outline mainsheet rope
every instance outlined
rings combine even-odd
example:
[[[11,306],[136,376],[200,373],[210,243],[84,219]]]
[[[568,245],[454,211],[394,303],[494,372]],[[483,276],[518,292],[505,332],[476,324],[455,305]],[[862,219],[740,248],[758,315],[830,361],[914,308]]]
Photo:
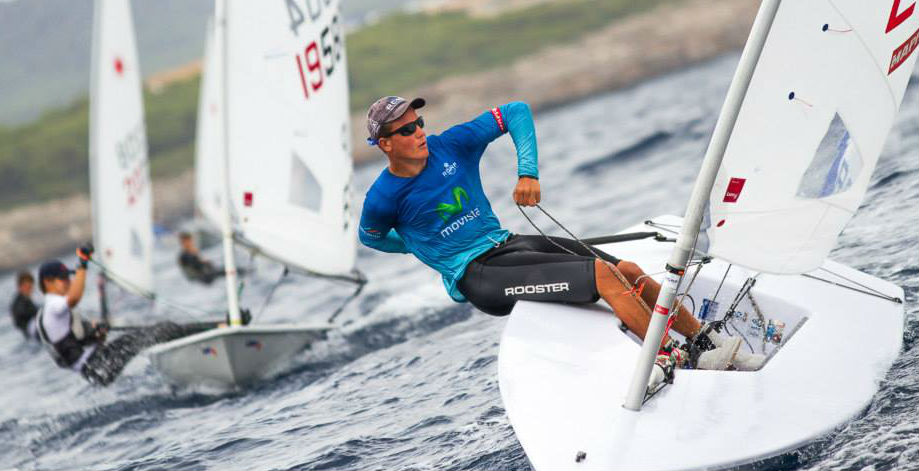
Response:
[[[587,250],[597,258],[602,260],[602,258],[592,247],[585,243],[575,235],[556,219],[538,203],[534,205],[554,223]],[[633,294],[639,294],[636,298],[645,310],[646,309],[650,313],[650,309],[640,297],[641,290],[643,290],[644,283],[641,284],[641,288],[637,291],[625,277],[617,270],[613,270],[608,263],[604,263],[608,270],[621,282],[624,287],[629,288],[624,294],[628,293]],[[557,247],[570,254],[575,255],[579,255],[551,239],[548,235],[544,233],[526,213],[521,205],[516,206],[526,220],[548,241]]]
[[[286,266],[284,266],[281,274],[277,281],[273,284],[265,298],[261,307],[259,311],[252,318],[250,322],[255,322],[265,311],[277,288],[282,284],[286,277],[289,273],[289,268]]]
[[[342,313],[347,305],[354,299],[358,297],[364,288],[367,282],[365,278],[361,277],[358,283],[357,287],[353,293],[343,301],[341,305],[337,308],[329,318],[328,323],[333,323],[337,316]]]
[[[617,270],[613,270],[606,262],[607,269],[629,290],[621,294],[631,294],[650,315],[651,310],[641,297],[646,279],[658,274],[664,273],[664,271],[644,275],[635,282],[642,281],[637,289]],[[666,338],[678,312],[674,307],[682,304],[696,278],[701,268],[707,261],[703,260],[695,264],[697,268],[687,287],[671,307],[664,336]],[[594,249],[575,235],[538,203],[534,206],[566,233],[596,257],[602,259]],[[579,255],[557,243],[541,230],[535,222],[527,215],[522,206],[518,204],[518,209],[524,217],[544,238],[557,247],[573,255]],[[698,239],[697,232],[689,259],[692,260],[694,256]],[[678,288],[678,292],[683,280],[683,273],[681,273]],[[654,225],[653,221],[644,221],[649,225]],[[692,262],[688,266],[693,266]]]
[[[208,315],[222,314],[218,311],[211,311],[205,310],[170,300],[157,295],[154,293],[141,288],[115,273],[100,263],[93,259],[88,261],[98,268],[106,277],[129,289],[145,299],[158,302],[175,309],[185,315],[191,317],[193,311],[199,314]]]

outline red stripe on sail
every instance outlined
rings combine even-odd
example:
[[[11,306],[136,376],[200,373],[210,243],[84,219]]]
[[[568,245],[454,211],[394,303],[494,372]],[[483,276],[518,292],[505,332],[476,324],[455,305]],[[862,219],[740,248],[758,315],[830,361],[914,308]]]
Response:
[[[912,35],[906,41],[893,52],[890,63],[888,74],[889,75],[902,65],[912,54],[916,49],[919,44],[919,29]]]

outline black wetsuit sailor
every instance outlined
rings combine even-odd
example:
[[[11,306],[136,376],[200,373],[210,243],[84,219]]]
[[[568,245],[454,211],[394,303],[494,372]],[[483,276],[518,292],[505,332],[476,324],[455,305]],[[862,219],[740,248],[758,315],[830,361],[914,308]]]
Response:
[[[15,327],[20,330],[24,337],[29,340],[37,340],[38,338],[35,319],[37,314],[38,308],[30,297],[34,287],[34,279],[30,273],[26,272],[20,272],[17,277],[17,294],[12,303],[10,309]]]
[[[45,293],[45,302],[37,315],[37,330],[42,341],[48,349],[58,366],[80,372],[90,383],[105,386],[115,380],[130,360],[142,350],[156,344],[187,336],[215,326],[199,324],[185,326],[166,322],[143,328],[122,335],[113,341],[106,343],[108,328],[104,323],[93,323],[84,320],[71,310],[79,303],[85,286],[86,264],[92,253],[91,247],[82,247],[77,251],[81,261],[72,282],[70,278],[72,271],[59,261],[53,260],[42,264],[39,274],[40,289]]]
[[[502,228],[482,187],[483,156],[490,143],[509,132],[517,153],[517,179],[512,198],[519,206],[533,206],[541,201],[535,126],[528,104],[513,102],[485,111],[471,121],[451,127],[438,135],[426,136],[423,119],[416,111],[425,105],[424,99],[407,100],[392,95],[378,99],[367,112],[368,142],[386,154],[389,163],[366,193],[359,228],[360,242],[379,251],[411,254],[440,273],[449,296],[459,302],[468,301],[486,314],[508,315],[519,300],[571,303],[593,303],[602,297],[630,331],[643,339],[660,286],[633,262],[622,260],[570,239],[520,235],[514,236]],[[702,332],[702,325],[681,305],[673,319],[672,329],[706,349],[694,363],[697,368],[710,369],[741,368],[735,356],[740,339],[724,339],[716,334]],[[672,340],[666,337],[661,353],[673,356],[678,364],[686,360]],[[754,369],[763,363],[750,362],[744,366]]]
[[[179,237],[182,248],[178,261],[184,275],[190,280],[208,284],[225,275],[223,267],[216,267],[210,262],[201,257],[199,252],[190,233],[182,232]]]

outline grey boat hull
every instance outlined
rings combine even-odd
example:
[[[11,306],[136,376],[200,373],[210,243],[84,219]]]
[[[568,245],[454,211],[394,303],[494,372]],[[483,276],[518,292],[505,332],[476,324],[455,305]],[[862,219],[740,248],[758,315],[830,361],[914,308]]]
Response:
[[[316,341],[324,339],[329,327],[324,325],[287,324],[264,326],[245,326],[218,328],[158,345],[149,349],[147,353],[154,367],[171,383],[182,386],[189,385],[207,385],[221,387],[231,387],[247,385],[276,373],[290,361],[291,357]]]

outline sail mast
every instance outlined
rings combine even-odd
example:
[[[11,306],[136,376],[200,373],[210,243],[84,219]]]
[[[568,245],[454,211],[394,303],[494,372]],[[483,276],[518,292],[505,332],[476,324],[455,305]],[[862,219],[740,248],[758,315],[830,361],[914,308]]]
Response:
[[[220,94],[223,107],[221,119],[223,132],[221,138],[223,149],[222,155],[224,163],[221,170],[221,178],[224,188],[224,202],[221,213],[221,225],[226,287],[227,291],[227,304],[231,326],[237,326],[242,325],[238,299],[237,284],[237,272],[235,264],[233,238],[233,233],[230,210],[232,200],[230,187],[229,168],[228,122],[229,118],[228,85],[228,60],[227,53],[228,49],[227,16],[227,5],[225,0],[216,0],[215,7],[215,17],[216,23],[220,29],[218,41],[222,60],[220,73],[222,77]]]
[[[95,0],[93,7],[93,26],[92,35],[89,96],[89,164],[91,211],[91,223],[93,230],[93,243],[95,247],[102,247],[99,235],[101,209],[99,203],[92,190],[100,187],[98,172],[94,170],[98,164],[100,144],[99,140],[100,112],[99,89],[99,68],[98,64],[100,60],[101,24],[104,17],[102,13],[105,4],[100,0]]]
[[[704,211],[738,115],[758,61],[781,0],[764,0],[760,7],[718,120],[690,199],[679,237],[667,265],[667,274],[661,288],[644,341],[624,405],[626,409],[636,411],[640,410],[647,388],[648,380],[663,337],[670,311],[674,304],[679,284],[698,235]]]
[[[103,17],[101,10],[103,6],[101,0],[96,0],[94,4],[93,29],[92,36],[90,78],[89,149],[90,168],[91,216],[92,221],[94,245],[100,247],[98,234],[96,228],[100,228],[99,215],[101,211],[98,207],[97,199],[93,197],[92,188],[99,188],[98,172],[94,171],[99,151],[98,128],[99,124],[98,75],[98,63],[101,59],[99,48],[101,29],[101,21]],[[109,322],[109,313],[105,288],[106,276],[104,270],[99,276],[99,292],[100,316],[102,321]]]

